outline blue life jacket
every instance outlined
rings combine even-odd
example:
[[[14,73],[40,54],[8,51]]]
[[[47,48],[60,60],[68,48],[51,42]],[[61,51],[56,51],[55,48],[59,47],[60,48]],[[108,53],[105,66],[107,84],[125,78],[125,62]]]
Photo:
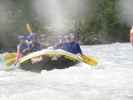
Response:
[[[38,51],[42,49],[40,43],[39,42],[35,42],[31,44],[30,47],[31,51],[33,52]]]
[[[80,53],[81,55],[82,52],[79,44],[75,42],[70,42],[72,43],[65,43],[63,44],[63,48],[62,49],[71,53],[76,54]]]
[[[25,42],[24,44],[20,44],[16,47],[19,48],[20,51],[24,56],[27,52],[24,50],[28,49],[28,46]]]

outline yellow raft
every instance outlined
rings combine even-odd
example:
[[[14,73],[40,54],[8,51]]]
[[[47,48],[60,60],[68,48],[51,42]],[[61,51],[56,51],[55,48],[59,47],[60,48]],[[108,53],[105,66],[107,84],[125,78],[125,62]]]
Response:
[[[39,69],[47,69],[51,68],[49,69],[56,68],[64,68],[65,66],[68,67],[78,63],[83,62],[87,64],[95,66],[97,64],[97,60],[94,58],[93,57],[84,55],[78,56],[60,49],[55,50],[43,49],[43,50],[31,53],[21,58],[18,63],[21,65],[20,68],[30,70],[34,65],[35,69],[39,68]],[[16,59],[16,53],[8,53],[4,55],[5,62],[8,66],[14,63]],[[40,66],[41,64],[41,67],[40,68],[37,66]],[[35,63],[33,62],[37,61],[37,63]]]

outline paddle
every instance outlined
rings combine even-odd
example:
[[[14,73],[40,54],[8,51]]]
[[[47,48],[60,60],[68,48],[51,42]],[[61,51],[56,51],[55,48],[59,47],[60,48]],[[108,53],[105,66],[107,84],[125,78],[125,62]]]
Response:
[[[98,62],[97,61],[96,59],[90,56],[87,56],[83,54],[80,56],[82,61],[87,64],[94,66],[96,66]]]
[[[26,27],[29,33],[32,33],[32,30],[30,24],[26,24]]]
[[[14,52],[10,53],[7,53],[3,54],[4,59],[6,66],[9,66],[15,63],[16,61],[16,53]]]

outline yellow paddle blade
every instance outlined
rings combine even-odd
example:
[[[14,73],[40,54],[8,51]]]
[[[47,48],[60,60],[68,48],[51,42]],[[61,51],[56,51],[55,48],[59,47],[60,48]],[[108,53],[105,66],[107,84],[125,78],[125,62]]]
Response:
[[[16,57],[16,53],[14,52],[12,53],[5,53],[4,55],[4,59],[11,59]]]
[[[82,61],[85,63],[90,65],[94,65],[94,66],[98,64],[96,63],[98,63],[96,59],[92,57],[84,55],[81,55]]]
[[[16,53],[5,53],[4,56],[4,60],[6,65],[9,66],[15,63],[16,59]]]
[[[32,33],[32,30],[30,24],[26,24],[26,27],[29,33]]]
[[[11,58],[13,59],[9,59],[5,61],[5,64],[9,66],[15,63],[16,62],[16,58]]]

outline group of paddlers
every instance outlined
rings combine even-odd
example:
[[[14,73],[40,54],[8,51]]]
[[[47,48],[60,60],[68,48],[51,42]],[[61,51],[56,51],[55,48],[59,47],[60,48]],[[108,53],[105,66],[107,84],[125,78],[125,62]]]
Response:
[[[25,35],[18,36],[19,42],[19,44],[17,46],[17,53],[16,62],[23,56],[29,53],[38,51],[44,48],[42,47],[40,41],[39,43],[37,34],[32,32],[33,33],[29,33],[31,34],[25,36]],[[66,35],[60,39],[59,38],[59,42],[51,48],[56,49],[61,49],[68,52],[75,54],[77,54],[82,55],[82,51],[80,47],[79,42],[77,41],[75,36],[73,35],[75,34],[68,34],[70,35]]]

